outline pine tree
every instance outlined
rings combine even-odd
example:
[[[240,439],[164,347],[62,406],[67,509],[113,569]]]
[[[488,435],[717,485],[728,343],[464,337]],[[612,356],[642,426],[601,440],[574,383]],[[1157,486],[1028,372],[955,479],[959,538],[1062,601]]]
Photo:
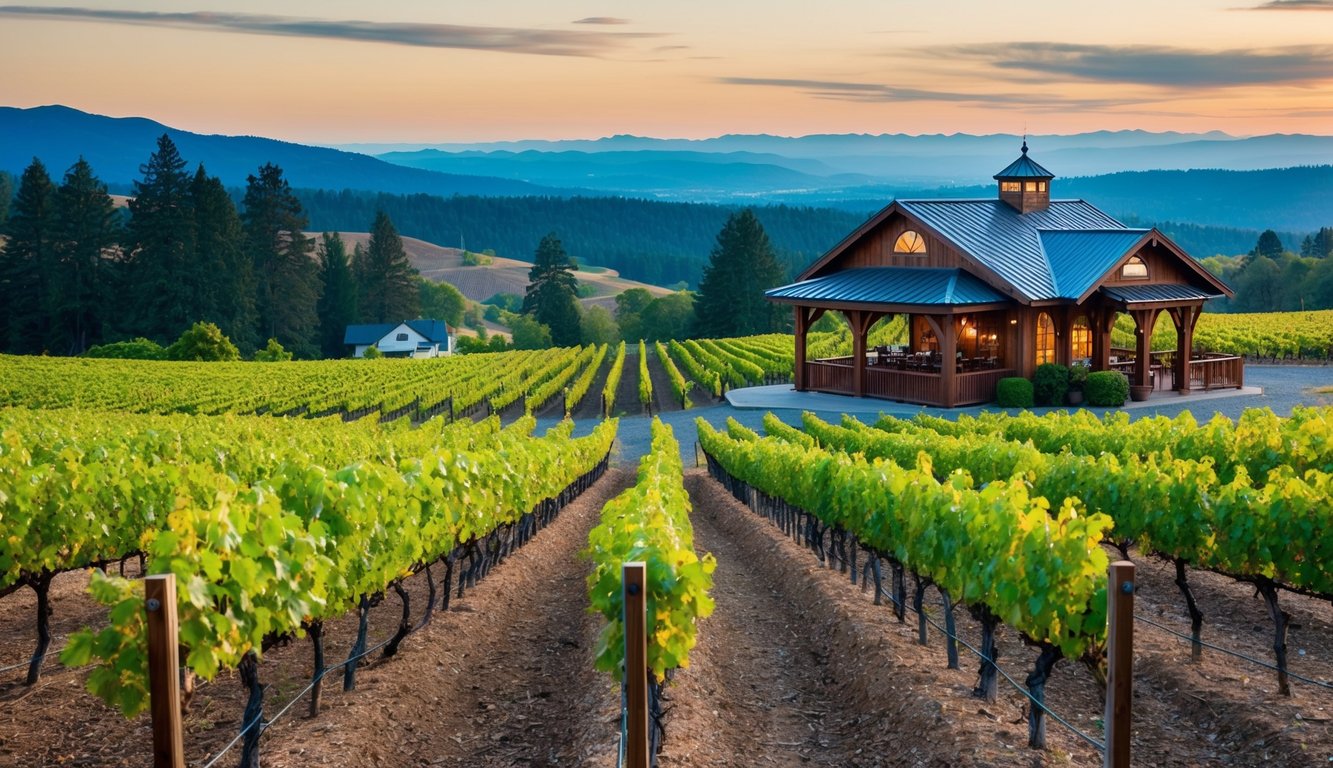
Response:
[[[169,136],[164,134],[158,141],[157,149],[140,169],[143,179],[136,181],[129,207],[131,216],[128,228],[129,280],[127,301],[135,309],[127,335],[142,335],[164,344],[170,342],[201,317],[200,294],[204,278],[195,262],[195,226],[191,192],[191,177],[185,170],[186,164]]]
[[[1263,231],[1258,239],[1255,247],[1250,254],[1253,257],[1266,257],[1271,259],[1275,259],[1281,256],[1284,251],[1284,247],[1279,237],[1272,229]]]
[[[17,195],[13,202],[5,231],[8,239],[0,253],[0,325],[5,334],[0,340],[6,350],[13,353],[42,352],[50,330],[56,268],[56,189],[42,163],[35,158],[21,176]]]
[[[319,252],[323,290],[318,306],[322,353],[325,358],[337,358],[346,356],[346,348],[343,343],[346,327],[357,320],[356,289],[344,242],[337,232],[323,234]]]
[[[107,278],[112,267],[119,235],[118,214],[105,186],[94,174],[90,165],[81,157],[68,171],[57,193],[56,218],[56,248],[59,267],[56,280],[55,310],[51,349],[78,355],[89,347],[102,342],[102,326],[106,315],[114,309]]]
[[[240,217],[230,195],[219,178],[208,174],[201,163],[191,183],[191,196],[194,214],[196,238],[195,262],[204,278],[200,292],[200,319],[214,322],[236,345],[243,354],[248,356],[258,345],[253,266],[245,254],[243,232]]]
[[[0,170],[0,232],[3,232],[9,215],[9,210],[14,192],[14,177],[7,172]]]
[[[317,304],[321,289],[318,267],[311,258],[312,241],[303,234],[307,220],[299,202],[292,192],[279,167],[270,163],[259,168],[259,175],[248,176],[242,218],[247,256],[253,266],[256,289],[256,308],[261,338],[276,338],[285,347],[301,357],[313,357],[319,349]]]
[[[747,209],[730,216],[720,232],[703,274],[695,307],[695,334],[704,337],[726,337],[743,336],[784,330],[786,315],[780,307],[765,300],[764,291],[782,284],[784,275],[768,237],[753,210]]]
[[[553,345],[570,346],[579,344],[581,335],[580,318],[576,300],[577,280],[572,272],[574,265],[566,253],[559,239],[553,231],[542,239],[535,253],[534,264],[529,273],[530,282],[526,290],[522,312],[535,318],[538,323],[549,327]]]
[[[379,210],[372,225],[369,241],[361,262],[358,277],[359,296],[358,309],[364,322],[396,322],[416,318],[419,310],[419,297],[413,278],[416,273],[411,265],[400,238],[390,218]]]

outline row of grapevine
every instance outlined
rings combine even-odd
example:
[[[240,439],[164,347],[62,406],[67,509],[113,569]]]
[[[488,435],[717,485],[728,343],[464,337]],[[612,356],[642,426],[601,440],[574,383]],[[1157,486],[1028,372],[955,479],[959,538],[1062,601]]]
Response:
[[[598,644],[597,668],[622,681],[624,673],[624,637],[621,565],[634,560],[646,562],[648,578],[648,667],[656,682],[663,682],[669,669],[688,666],[689,650],[695,646],[697,620],[712,614],[713,603],[709,595],[716,563],[711,553],[698,558],[694,548],[690,501],[684,486],[679,446],[669,426],[653,418],[651,448],[640,462],[636,485],[608,502],[602,509],[600,523],[591,531],[585,555],[595,564],[587,580],[590,605],[608,620]]]
[[[875,460],[772,437],[762,438],[731,420],[723,433],[699,419],[699,438],[713,475],[742,500],[801,537],[823,558],[827,534],[835,540],[826,550],[846,559],[847,536],[876,556],[918,575],[918,601],[925,584],[934,584],[946,598],[970,606],[982,621],[982,654],[993,661],[994,631],[1003,620],[1043,649],[1029,681],[1039,702],[1046,677],[1058,658],[1097,658],[1105,643],[1105,573],[1107,558],[1099,543],[1112,526],[1107,515],[1085,513],[1076,501],[1068,498],[1056,509],[1021,483],[998,480],[978,489],[965,473],[953,473],[940,482],[933,476],[928,458],[907,468],[890,461]],[[983,662],[981,690],[990,701],[997,695],[994,662]],[[1032,708],[1033,734],[1040,732],[1040,708]],[[903,593],[901,576],[895,572],[895,592]]]
[[[502,408],[546,386],[581,355],[592,356],[591,348],[564,349],[467,355],[430,360],[322,361],[275,364],[235,363],[206,363],[0,356],[0,405],[40,408],[75,408],[154,413],[222,414],[227,413],[360,417],[378,411],[385,420],[407,415],[418,421],[448,410],[453,415],[469,414],[487,402],[493,410]]]
[[[677,367],[669,355],[666,346],[658,340],[655,344],[655,351],[659,360],[666,372],[673,391],[674,398],[681,403],[683,409],[691,408],[692,403],[688,396],[691,386]]]
[[[1301,312],[1238,313],[1205,313],[1200,316],[1195,329],[1194,344],[1197,349],[1260,358],[1276,358],[1326,360],[1333,356],[1333,309]],[[1154,350],[1174,350],[1177,343],[1177,333],[1171,318],[1164,313],[1155,324],[1151,345]],[[1117,347],[1134,349],[1136,336],[1133,320],[1127,315],[1120,315],[1112,331],[1112,344]]]
[[[647,349],[644,340],[640,340],[638,347],[639,369],[639,379],[638,392],[641,405],[647,409],[651,409],[653,398],[653,388],[649,369]]]
[[[667,347],[672,357],[673,362],[678,362],[681,369],[705,392],[716,399],[722,396],[724,383],[722,378],[713,366],[696,356],[698,349],[697,344],[691,341],[685,343],[693,346],[688,347],[677,340],[670,340]]]
[[[603,416],[609,418],[614,412],[616,396],[623,372],[626,355],[626,343],[622,340],[617,346],[614,358],[602,391]]]
[[[912,462],[925,455],[937,476],[963,471],[981,482],[1018,480],[1048,499],[1076,499],[1091,512],[1105,513],[1115,519],[1111,537],[1124,550],[1130,541],[1146,552],[1159,554],[1175,563],[1178,583],[1189,606],[1197,656],[1202,618],[1186,581],[1185,566],[1208,569],[1253,583],[1265,599],[1275,620],[1275,651],[1281,692],[1288,693],[1285,651],[1286,624],[1277,602],[1279,587],[1328,599],[1333,597],[1333,539],[1320,533],[1333,528],[1333,510],[1326,501],[1333,496],[1333,475],[1310,468],[1302,476],[1281,464],[1254,481],[1243,464],[1236,464],[1231,480],[1220,478],[1209,457],[1202,461],[1174,458],[1169,451],[1122,458],[1114,454],[1043,453],[1032,445],[982,433],[957,437],[917,430],[908,433],[879,431],[844,416],[844,426],[827,425],[807,413],[803,426],[821,445],[880,459]]]
[[[886,417],[875,425],[883,431],[916,433],[922,430],[959,437],[981,434],[1021,442],[1028,441],[1044,453],[1068,452],[1094,456],[1107,451],[1123,459],[1146,458],[1153,454],[1168,454],[1175,459],[1211,460],[1220,477],[1228,483],[1242,465],[1255,482],[1263,482],[1272,470],[1284,465],[1299,475],[1311,469],[1327,473],[1333,472],[1333,408],[1297,406],[1288,418],[1279,417],[1267,408],[1246,409],[1235,422],[1219,414],[1201,425],[1188,410],[1173,418],[1162,416],[1144,417],[1131,421],[1125,412],[1113,412],[1101,417],[1084,410],[1039,415],[1028,412],[1012,415],[992,413],[959,416],[956,421],[921,414],[910,421]]]
[[[0,440],[0,557],[6,584],[37,586],[59,570],[111,561],[142,548],[149,573],[174,572],[180,584],[180,631],[188,669],[207,678],[263,647],[264,639],[303,633],[327,617],[338,615],[430,563],[465,552],[473,572],[501,547],[532,534],[546,500],[564,497],[568,486],[604,464],[617,424],[607,420],[586,438],[571,438],[568,421],[534,440],[531,419],[501,431],[496,421],[417,430],[360,429],[302,420],[34,412],[6,410]],[[142,611],[124,607],[143,597],[135,583],[97,576],[94,594],[115,604],[108,629],[74,635],[63,657],[72,664],[99,658],[104,667],[89,678],[96,693],[129,710],[144,706]]]

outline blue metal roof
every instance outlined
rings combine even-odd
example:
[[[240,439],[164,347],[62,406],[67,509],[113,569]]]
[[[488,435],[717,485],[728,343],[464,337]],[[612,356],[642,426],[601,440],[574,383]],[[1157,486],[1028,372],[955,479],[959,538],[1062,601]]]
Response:
[[[1055,298],[1078,300],[1103,276],[1134,248],[1150,230],[1146,229],[1113,229],[1109,230],[1040,230],[1038,235],[1054,284]]]
[[[1210,292],[1191,285],[1175,284],[1146,284],[1109,287],[1104,285],[1100,290],[1113,300],[1127,304],[1172,301],[1189,301],[1203,299],[1221,298],[1222,294]]]
[[[1052,200],[1047,209],[1022,214],[998,198],[973,200],[900,200],[897,205],[940,233],[985,267],[1013,286],[1029,300],[1045,300],[1059,297],[1040,239],[1042,230],[1124,230],[1121,223],[1082,200]]]
[[[1024,139],[1021,149],[1021,156],[1004,169],[994,175],[994,179],[1036,178],[1053,179],[1055,175],[1028,157],[1028,147]]]
[[[1008,301],[1005,297],[977,278],[961,269],[893,267],[863,267],[845,270],[766,291],[766,296],[773,299],[812,301],[910,305],[918,306],[983,304]]]
[[[425,319],[420,319],[397,323],[362,324],[346,326],[344,339],[344,345],[373,345],[396,328],[404,324],[431,342],[444,342],[448,337],[449,330],[445,321]]]

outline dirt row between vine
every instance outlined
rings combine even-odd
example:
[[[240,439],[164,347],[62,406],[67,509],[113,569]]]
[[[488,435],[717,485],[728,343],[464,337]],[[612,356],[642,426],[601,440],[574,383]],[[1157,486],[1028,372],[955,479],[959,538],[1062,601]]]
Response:
[[[700,469],[685,478],[695,509],[696,548],[717,554],[717,613],[703,622],[691,667],[677,675],[667,742],[666,766],[753,765],[1101,765],[1101,754],[1063,727],[1047,719],[1048,751],[1027,748],[1027,699],[1002,680],[996,705],[972,697],[978,666],[977,658],[960,646],[961,670],[947,670],[943,636],[931,627],[928,646],[918,645],[916,617],[909,611],[901,624],[888,605],[874,606],[871,593],[850,585],[848,575],[821,566],[815,555],[730,496]],[[1189,644],[1140,623],[1135,630],[1134,764],[1178,766],[1218,765],[1323,766],[1333,759],[1333,698],[1328,690],[1293,681],[1294,698],[1277,695],[1275,673],[1207,649],[1200,664],[1189,662]],[[1191,587],[1207,615],[1203,638],[1261,660],[1271,660],[1272,631],[1263,604],[1246,585],[1208,572],[1190,572]],[[1333,607],[1327,602],[1284,593],[1281,600],[1294,621],[1289,637],[1292,671],[1325,681],[1333,679]],[[1047,686],[1047,705],[1093,738],[1101,739],[1103,692],[1083,663],[1060,661]],[[1131,553],[1139,565],[1136,613],[1179,631],[1189,632],[1171,565]],[[1037,653],[1009,628],[999,631],[1000,665],[1022,684]],[[803,667],[826,687],[825,698],[812,701],[771,665]],[[727,677],[725,666],[746,655],[762,657],[761,673]],[[958,636],[976,645],[980,627],[964,610],[956,611]],[[733,595],[736,582],[725,574],[740,567],[757,587]],[[934,589],[927,593],[927,613],[943,624]],[[701,733],[728,746],[714,749],[709,741],[681,737]],[[884,567],[884,588],[889,589],[889,569]]]

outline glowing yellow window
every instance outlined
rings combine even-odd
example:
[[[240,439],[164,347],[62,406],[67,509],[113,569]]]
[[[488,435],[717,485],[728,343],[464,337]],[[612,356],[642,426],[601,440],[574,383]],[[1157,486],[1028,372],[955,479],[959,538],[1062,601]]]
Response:
[[[923,237],[913,230],[907,230],[900,235],[895,242],[894,249],[894,253],[917,254],[925,255],[926,251],[926,243]]]
[[[1071,330],[1071,357],[1075,360],[1081,360],[1091,358],[1092,354],[1092,332],[1087,317],[1080,314],[1074,321]]]
[[[1051,317],[1043,311],[1038,317],[1036,327],[1036,364],[1054,363],[1056,359],[1055,346],[1055,329]]]
[[[1121,277],[1124,279],[1147,279],[1149,275],[1146,264],[1139,256],[1133,256],[1126,262],[1121,271]]]

